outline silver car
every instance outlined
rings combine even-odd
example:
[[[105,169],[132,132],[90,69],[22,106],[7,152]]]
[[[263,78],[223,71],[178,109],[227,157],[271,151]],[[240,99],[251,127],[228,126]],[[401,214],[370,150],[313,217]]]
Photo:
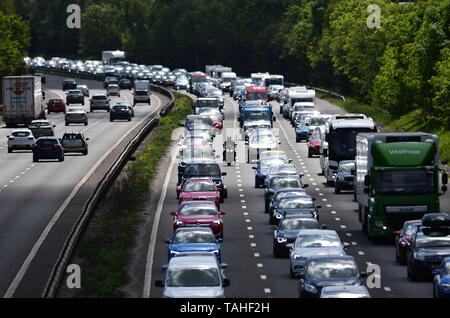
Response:
[[[327,286],[322,289],[320,298],[371,298],[370,294],[365,286],[359,285],[342,285],[340,286]]]
[[[88,124],[88,117],[84,107],[69,107],[66,111],[65,118],[65,125],[67,126],[72,123],[79,124],[84,124],[86,127]]]
[[[79,85],[78,84],[77,89],[81,90],[81,91],[83,95],[83,96],[88,97],[90,96],[90,93],[88,88],[87,85]]]
[[[285,246],[290,249],[290,272],[292,279],[298,274],[303,274],[308,258],[318,256],[345,256],[346,254],[345,249],[350,245],[347,243],[342,243],[336,231],[332,230],[325,230],[307,229],[303,230],[300,230],[294,244],[289,244]]]
[[[163,269],[166,269],[165,281],[159,280],[155,282],[156,287],[164,287],[163,298],[225,298],[225,287],[229,286],[230,282],[224,275],[223,269],[228,267],[226,264],[219,264],[216,256],[211,253],[181,253],[171,258],[169,265],[163,266]]]
[[[101,94],[97,95],[94,95],[90,100],[90,112],[94,112],[93,111],[98,109],[105,110],[108,112],[110,112],[110,101],[111,101],[106,95],[102,95]]]
[[[89,138],[85,138],[84,134],[80,132],[66,132],[60,140],[64,153],[82,153],[83,155],[87,155],[88,153],[88,145],[87,141],[89,141]]]

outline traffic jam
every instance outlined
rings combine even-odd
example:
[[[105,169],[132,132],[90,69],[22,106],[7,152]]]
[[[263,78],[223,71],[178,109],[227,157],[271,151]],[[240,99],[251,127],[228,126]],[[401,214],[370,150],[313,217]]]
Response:
[[[310,298],[371,298],[371,292],[366,283],[371,274],[358,266],[358,261],[348,253],[352,246],[341,232],[329,229],[330,225],[322,223],[322,210],[332,202],[316,197],[308,180],[311,174],[300,161],[312,159],[320,169],[320,180],[337,195],[352,193],[344,199],[353,201],[361,231],[373,245],[388,241],[396,262],[405,267],[404,273],[412,281],[423,280],[432,282],[429,293],[438,298],[450,296],[450,217],[442,209],[439,198],[447,191],[448,175],[440,169],[438,136],[417,132],[381,132],[372,118],[363,114],[327,113],[319,110],[315,90],[304,86],[285,86],[284,76],[253,72],[250,77],[238,77],[228,66],[206,66],[205,73],[199,71],[190,73],[181,69],[172,71],[161,66],[115,65],[116,69],[106,70],[99,63],[73,64],[85,73],[90,68],[106,76],[104,87],[108,93],[91,97],[89,111],[104,110],[110,113],[111,119],[131,120],[134,105],[138,103],[150,103],[148,83],[170,87],[194,98],[193,115],[188,116],[180,125],[184,131],[182,140],[177,143],[177,187],[168,190],[168,195],[177,200],[177,210],[166,213],[171,223],[172,237],[159,242],[167,251],[163,276],[152,284],[161,289],[161,296],[167,298],[224,298],[233,281],[227,274],[226,254],[222,251],[227,239],[227,212],[222,209],[226,201],[243,201],[243,194],[231,196],[225,181],[233,167],[240,174],[254,173],[253,189],[259,189],[261,206],[266,219],[273,258],[285,260],[285,267],[279,268],[295,282],[298,293],[291,297]],[[34,160],[54,158],[63,161],[64,151],[76,148],[61,143],[82,139],[77,151],[87,154],[87,137],[70,135],[61,139],[52,136],[52,124],[44,119],[45,113],[64,111],[66,124],[76,123],[89,125],[83,106],[86,87],[78,87],[75,80],[65,80],[63,89],[68,91],[67,100],[50,100],[46,111],[32,114],[43,117],[30,120],[28,129],[14,130],[9,137],[8,150],[25,147],[32,148]],[[123,102],[110,108],[110,95],[120,96],[120,90],[134,88],[134,104]],[[293,159],[286,151],[281,150],[282,136],[294,136],[294,141],[287,141],[292,150],[297,143],[307,150]],[[30,77],[30,84],[36,92],[42,78]],[[41,93],[36,93],[29,105],[41,101]],[[10,127],[9,113],[4,111],[4,121]],[[54,157],[43,150],[57,148]],[[289,132],[284,127],[292,127]]]

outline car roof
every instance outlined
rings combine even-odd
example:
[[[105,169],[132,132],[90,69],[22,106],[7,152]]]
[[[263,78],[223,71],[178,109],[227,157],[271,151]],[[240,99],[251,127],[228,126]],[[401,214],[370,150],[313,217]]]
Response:
[[[195,182],[208,182],[212,183],[214,182],[210,179],[212,178],[190,178],[186,180],[186,183],[190,182],[194,183]]]
[[[309,257],[308,262],[323,260],[325,261],[329,261],[348,260],[352,260],[355,264],[356,265],[356,262],[354,257],[350,255],[316,255],[318,256],[313,256]]]
[[[184,268],[193,266],[194,267],[213,267],[218,268],[218,264],[216,256],[213,254],[205,253],[197,254],[197,255],[189,253],[181,256],[172,257],[169,263],[169,268],[178,267]]]
[[[216,207],[216,204],[212,201],[185,201],[180,204],[180,209],[181,207],[181,206],[192,205],[208,205]]]
[[[190,227],[186,228],[178,228],[174,234],[177,234],[179,232],[205,232],[213,234],[213,233],[212,229],[208,227],[209,228],[201,227]]]
[[[333,234],[339,237],[336,231],[334,230],[315,229],[301,229],[303,230],[299,230],[298,236],[303,235],[324,234],[323,235],[329,234]]]

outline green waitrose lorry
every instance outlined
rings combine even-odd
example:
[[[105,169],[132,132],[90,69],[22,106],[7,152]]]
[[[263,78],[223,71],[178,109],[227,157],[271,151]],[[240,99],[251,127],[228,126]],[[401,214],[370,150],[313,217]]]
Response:
[[[439,196],[447,191],[448,174],[442,173],[442,187],[440,187],[439,146],[438,136],[425,133],[402,132],[400,133],[359,133],[356,138],[355,183],[355,197],[358,204],[359,220],[362,225],[362,231],[367,234],[369,238],[379,238],[393,236],[395,232],[401,229],[405,221],[420,219],[427,213],[440,213],[440,201]]]

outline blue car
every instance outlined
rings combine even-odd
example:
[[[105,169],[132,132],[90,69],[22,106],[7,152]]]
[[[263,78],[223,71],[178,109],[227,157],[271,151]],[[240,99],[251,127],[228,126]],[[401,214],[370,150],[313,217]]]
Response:
[[[132,114],[128,106],[124,105],[117,105],[113,107],[110,112],[110,122],[111,122],[118,119],[121,120],[126,120],[131,121],[132,118]]]
[[[299,123],[301,124],[296,125],[295,129],[296,137],[296,142],[298,143],[302,141],[303,140],[307,141],[309,136],[309,130],[308,126],[305,125],[304,122]]]
[[[269,171],[270,167],[278,165],[282,165],[285,164],[285,160],[277,158],[278,159],[275,159],[259,160],[258,163],[257,167],[253,167],[254,170],[256,170],[255,179],[255,188],[263,187],[265,182],[266,177]]]
[[[177,254],[195,252],[209,252],[215,254],[220,264],[221,261],[221,251],[220,244],[224,240],[220,238],[216,239],[211,229],[212,228],[194,227],[190,228],[179,228],[174,234],[173,238],[165,241],[168,245],[168,261]]]
[[[440,267],[440,268],[433,270],[434,277],[433,284],[433,294],[434,298],[450,298],[450,256],[449,258],[444,259]]]
[[[37,162],[42,159],[56,159],[60,162],[64,161],[64,151],[59,139],[56,137],[41,137],[37,139],[37,140],[32,149],[33,153],[33,162]]]

